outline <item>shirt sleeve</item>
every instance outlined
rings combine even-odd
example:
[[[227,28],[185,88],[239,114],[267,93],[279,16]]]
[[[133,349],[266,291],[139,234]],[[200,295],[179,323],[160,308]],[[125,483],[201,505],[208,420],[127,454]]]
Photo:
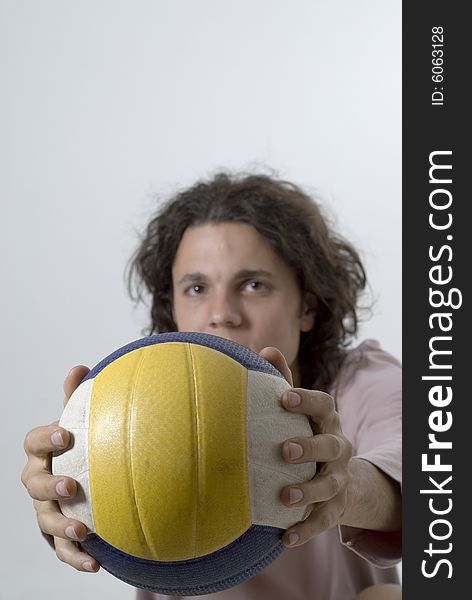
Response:
[[[369,461],[399,484],[401,489],[402,477],[402,386],[401,365],[394,357],[380,348],[377,341],[367,340],[349,354],[341,371],[334,393],[344,435],[353,443],[353,456]],[[398,563],[401,559],[402,539],[401,532],[381,532],[344,526],[340,526],[339,531],[341,543],[377,567],[390,567]]]

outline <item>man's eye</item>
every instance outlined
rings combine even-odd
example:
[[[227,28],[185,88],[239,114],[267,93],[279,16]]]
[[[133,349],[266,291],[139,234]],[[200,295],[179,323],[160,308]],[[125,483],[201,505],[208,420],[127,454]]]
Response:
[[[187,293],[189,293],[191,295],[200,295],[202,294],[204,290],[204,286],[202,285],[196,284],[187,289]]]
[[[265,287],[263,283],[259,281],[251,281],[246,284],[246,286],[247,288],[252,291],[259,291],[264,289]]]

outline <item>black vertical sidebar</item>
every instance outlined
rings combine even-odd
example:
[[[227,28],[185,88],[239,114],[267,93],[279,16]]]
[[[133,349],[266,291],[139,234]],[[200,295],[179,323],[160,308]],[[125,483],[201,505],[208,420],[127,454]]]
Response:
[[[403,261],[404,471],[404,510],[403,597],[407,599],[456,599],[472,597],[472,574],[467,543],[471,533],[472,493],[472,420],[467,409],[472,403],[472,330],[470,312],[472,265],[472,196],[466,180],[472,173],[469,157],[470,121],[469,110],[471,25],[465,13],[464,2],[421,1],[403,2]]]

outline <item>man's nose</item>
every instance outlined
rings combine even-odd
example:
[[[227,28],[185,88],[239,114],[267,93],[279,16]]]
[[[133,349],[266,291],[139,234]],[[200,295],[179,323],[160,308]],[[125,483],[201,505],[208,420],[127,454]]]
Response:
[[[215,328],[220,327],[237,327],[241,325],[242,321],[242,316],[240,308],[236,299],[232,297],[227,293],[219,293],[214,296],[211,306],[209,318],[211,327]]]

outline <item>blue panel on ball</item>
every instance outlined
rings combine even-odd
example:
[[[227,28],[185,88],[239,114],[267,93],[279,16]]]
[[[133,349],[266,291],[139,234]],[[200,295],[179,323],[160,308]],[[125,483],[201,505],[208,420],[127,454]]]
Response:
[[[121,356],[139,348],[165,342],[180,342],[197,344],[211,348],[220,352],[236,360],[241,364],[248,369],[274,375],[283,378],[282,374],[266,360],[248,348],[227,339],[208,334],[193,332],[172,332],[154,335],[142,338],[126,345],[115,351],[95,366],[84,379],[83,381],[93,378],[109,364]]]
[[[95,534],[90,534],[82,545],[86,551],[96,558],[105,569],[118,578],[136,587],[167,595],[198,595],[214,593],[239,584],[256,574],[271,563],[285,549],[280,539],[283,533],[282,529],[265,526],[254,525],[232,543],[213,553],[196,559],[174,562],[163,562],[151,561],[129,555],[113,547]]]

